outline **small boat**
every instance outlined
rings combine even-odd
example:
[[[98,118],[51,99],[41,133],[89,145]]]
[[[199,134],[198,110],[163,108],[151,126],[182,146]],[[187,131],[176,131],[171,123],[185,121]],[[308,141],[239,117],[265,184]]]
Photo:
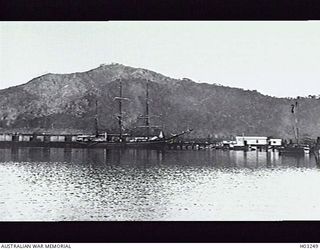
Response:
[[[304,151],[305,154],[309,154],[310,152],[310,147],[309,146],[305,146],[303,147]]]

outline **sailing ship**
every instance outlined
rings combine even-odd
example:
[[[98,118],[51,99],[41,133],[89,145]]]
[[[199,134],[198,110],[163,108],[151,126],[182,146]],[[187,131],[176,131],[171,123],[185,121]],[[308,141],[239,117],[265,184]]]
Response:
[[[140,116],[140,119],[144,120],[144,124],[138,127],[145,128],[145,135],[138,137],[125,133],[123,125],[124,111],[123,113],[122,106],[123,102],[130,99],[123,97],[122,81],[118,78],[119,88],[119,95],[113,99],[118,102],[119,113],[115,116],[118,121],[118,133],[112,134],[105,132],[101,134],[98,127],[98,100],[95,101],[95,110],[94,121],[95,133],[91,134],[43,134],[45,133],[39,134],[35,133],[29,134],[20,134],[16,133],[12,134],[4,134],[0,135],[0,147],[47,147],[70,148],[103,148],[107,149],[120,148],[135,148],[158,149],[165,149],[176,138],[191,132],[193,129],[189,129],[180,133],[166,137],[161,129],[157,135],[151,133],[151,129],[158,126],[153,126],[150,124],[149,99],[149,80],[146,84],[145,109],[145,114]]]
[[[78,143],[88,147],[111,148],[140,148],[157,149],[161,149],[165,148],[176,138],[184,135],[185,134],[190,133],[193,129],[189,129],[180,133],[171,135],[171,136],[166,138],[162,130],[160,130],[158,135],[151,134],[151,129],[156,128],[160,128],[151,124],[149,119],[155,115],[150,115],[149,102],[150,104],[149,89],[149,81],[146,82],[145,103],[145,114],[138,117],[138,119],[144,120],[144,124],[137,127],[145,129],[145,135],[139,137],[124,133],[123,118],[124,118],[123,107],[123,102],[129,100],[129,98],[123,96],[123,90],[122,81],[118,78],[119,88],[119,96],[114,97],[114,101],[118,101],[118,109],[119,113],[115,115],[118,122],[118,134],[112,134],[112,137],[107,135],[107,133],[99,134],[98,129],[98,123],[97,100],[96,102],[95,125],[95,136],[89,136],[85,138],[80,136],[77,141]]]
[[[296,156],[307,154],[310,152],[310,146],[301,144],[300,135],[298,114],[299,110],[299,104],[298,102],[299,96],[293,105],[292,103],[291,106],[290,112],[292,116],[293,124],[293,129],[295,140],[295,142],[291,143],[290,143],[279,149],[279,154],[282,155],[298,155]]]

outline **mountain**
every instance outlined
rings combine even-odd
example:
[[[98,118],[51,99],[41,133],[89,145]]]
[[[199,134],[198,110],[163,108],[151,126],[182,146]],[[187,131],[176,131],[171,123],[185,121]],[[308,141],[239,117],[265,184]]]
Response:
[[[95,103],[97,99],[98,108],[99,127],[101,131],[118,131],[116,115],[118,111],[118,103],[113,99],[118,96],[119,86],[117,79],[121,79],[123,87],[123,96],[130,99],[123,102],[123,108],[125,112],[124,127],[129,130],[142,124],[142,120],[137,118],[145,112],[145,90],[146,82],[149,81],[150,107],[150,113],[161,116],[151,118],[151,123],[163,126],[165,133],[176,133],[189,128],[193,128],[192,136],[197,137],[217,137],[241,134],[274,136],[286,138],[293,138],[292,119],[289,106],[295,101],[289,98],[278,98],[264,95],[256,91],[227,87],[215,84],[197,83],[189,79],[173,79],[149,70],[130,67],[119,64],[101,65],[102,66],[86,72],[66,74],[47,74],[36,78],[24,84],[0,90],[0,132],[34,132],[71,133],[94,132]],[[314,97],[310,98],[299,98],[299,116],[301,133],[307,136],[315,137],[320,135],[320,100]]]

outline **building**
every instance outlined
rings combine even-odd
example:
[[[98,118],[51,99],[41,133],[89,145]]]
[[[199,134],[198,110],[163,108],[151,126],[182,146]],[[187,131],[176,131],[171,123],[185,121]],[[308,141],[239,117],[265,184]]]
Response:
[[[267,146],[273,148],[279,147],[282,146],[282,139],[270,138],[263,136],[236,136],[236,144],[235,142],[234,147],[235,149],[252,148],[257,148],[261,149],[267,147]]]
[[[238,143],[236,141],[230,140],[223,140],[222,142],[222,146],[225,148],[229,148],[230,149],[234,148],[234,146]]]
[[[33,136],[31,135],[27,135],[23,134],[22,136],[22,134],[18,136],[18,141],[23,142],[27,142],[31,141],[31,140]]]
[[[50,135],[50,142],[64,142],[65,140],[65,136],[61,135]]]
[[[233,146],[238,147],[255,146],[264,146],[268,145],[268,138],[264,136],[236,136],[236,144]]]
[[[267,141],[269,141],[269,145],[272,146],[276,146],[274,147],[281,146],[282,146],[282,139],[277,139],[271,138]]]
[[[0,137],[0,141],[12,141],[12,135],[10,134],[1,134]]]

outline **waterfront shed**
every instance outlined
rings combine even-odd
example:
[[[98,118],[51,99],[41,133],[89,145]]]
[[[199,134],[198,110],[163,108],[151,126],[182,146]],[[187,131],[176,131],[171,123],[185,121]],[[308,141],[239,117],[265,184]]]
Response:
[[[51,135],[50,137],[50,141],[53,142],[64,142],[65,140],[65,136],[59,135]]]
[[[272,146],[281,146],[282,144],[282,139],[278,139],[270,138],[269,141],[269,145]]]
[[[268,145],[268,142],[267,137],[261,136],[236,136],[236,142],[235,146],[240,146],[238,147],[247,146],[261,146]]]
[[[44,140],[44,135],[37,135],[36,137],[36,141],[38,141],[43,142]]]
[[[78,136],[76,135],[72,135],[71,140],[72,141],[74,142],[77,141]]]
[[[10,134],[1,134],[0,137],[0,141],[12,141],[12,135]]]
[[[19,141],[31,141],[32,135],[19,135]]]

